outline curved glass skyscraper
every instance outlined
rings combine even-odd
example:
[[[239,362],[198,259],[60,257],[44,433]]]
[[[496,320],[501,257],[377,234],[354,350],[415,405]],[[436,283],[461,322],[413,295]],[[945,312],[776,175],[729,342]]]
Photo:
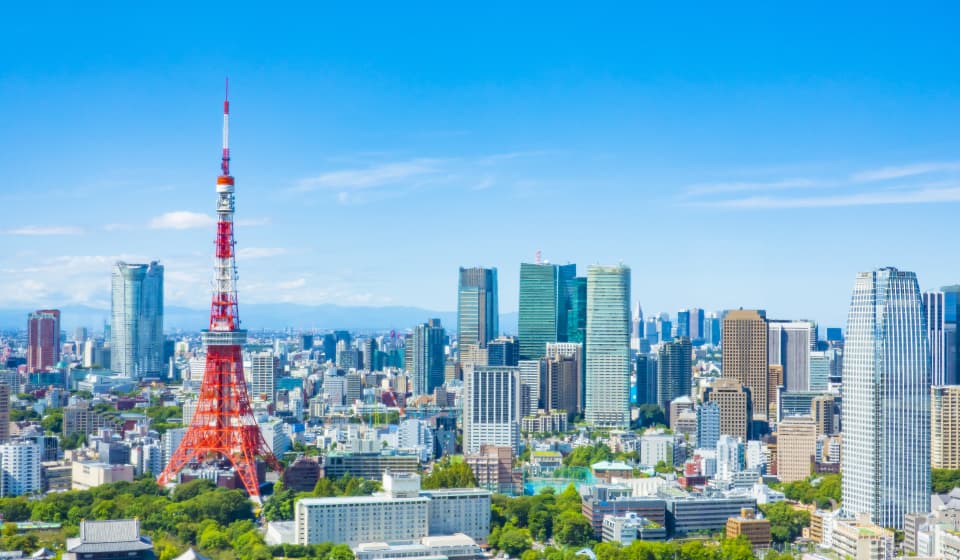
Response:
[[[848,317],[843,365],[842,507],[847,514],[870,513],[874,523],[886,527],[903,528],[904,514],[930,511],[930,422],[931,380],[929,350],[924,313],[916,274],[891,267],[857,274]]]
[[[118,261],[112,271],[111,369],[122,376],[136,378],[160,376],[163,372],[163,266],[154,261],[149,264],[131,264]]]

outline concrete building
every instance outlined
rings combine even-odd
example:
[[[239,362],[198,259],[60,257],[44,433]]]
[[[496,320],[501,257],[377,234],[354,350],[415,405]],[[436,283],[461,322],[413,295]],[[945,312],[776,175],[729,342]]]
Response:
[[[10,435],[10,408],[12,388],[10,384],[6,383],[0,382],[0,443],[8,442]]]
[[[816,425],[817,433],[818,436],[829,436],[834,434],[834,412],[835,400],[832,395],[824,394],[815,397],[811,402],[811,409],[810,413]]]
[[[483,444],[510,447],[515,454],[519,452],[520,436],[521,381],[519,369],[514,367],[473,366],[468,364],[464,370],[463,423],[463,438],[464,452],[468,454],[477,454]]]
[[[729,435],[747,440],[749,436],[753,409],[750,391],[736,379],[731,377],[724,377],[714,381],[712,385],[705,391],[704,400],[708,402],[714,402],[720,408],[720,435]]]
[[[324,455],[324,476],[328,478],[340,478],[348,474],[355,477],[361,477],[371,480],[381,479],[387,471],[404,472],[415,472],[419,467],[418,455],[388,451],[382,452],[365,452],[361,453],[347,452],[332,452]]]
[[[582,353],[583,347],[581,343],[566,342],[568,343],[548,343],[546,358],[546,381],[541,389],[543,393],[542,397],[544,409],[548,411],[563,410],[570,414],[580,414],[583,410],[583,369],[584,365]]]
[[[657,361],[657,402],[665,411],[669,411],[670,403],[679,398],[690,398],[692,379],[692,350],[690,338],[681,337],[673,341],[660,344]]]
[[[718,401],[707,401],[696,407],[697,429],[696,439],[698,448],[714,449],[721,434],[721,410]]]
[[[666,503],[663,499],[656,496],[633,496],[630,486],[601,484],[587,487],[582,490],[582,514],[590,520],[594,533],[595,538],[601,538],[603,534],[603,521],[606,516],[622,516],[628,514],[634,514],[662,526],[666,526]]]
[[[246,357],[248,362],[244,364],[245,372],[250,376],[249,395],[253,402],[275,402],[276,384],[279,367],[279,359],[272,350],[263,350],[249,353]]]
[[[478,485],[493,492],[509,495],[522,495],[522,473],[513,467],[513,461],[514,453],[513,448],[506,446],[497,446],[483,444],[478,453],[465,455],[464,460],[472,469]]]
[[[703,531],[715,532],[725,530],[729,518],[739,515],[743,509],[756,510],[756,500],[753,496],[739,495],[697,495],[685,494],[671,497],[666,500],[668,528],[672,537],[681,537],[694,532]]]
[[[770,548],[772,542],[770,521],[766,519],[758,518],[754,509],[743,508],[738,516],[728,518],[726,525],[726,539],[733,539],[744,536],[754,550],[760,550]]]
[[[60,338],[60,310],[39,310],[28,314],[28,321],[27,372],[31,373],[47,371],[55,367],[60,360],[61,343]]]
[[[853,558],[857,560],[892,560],[894,556],[894,536],[893,532],[873,524],[870,520],[869,514],[862,514],[855,519],[851,520],[837,519],[832,530],[832,549],[842,558]]]
[[[484,556],[483,551],[474,540],[463,534],[431,536],[415,541],[406,541],[398,543],[365,543],[353,548],[355,560],[438,560],[442,559],[451,560],[481,560]]]
[[[87,490],[104,484],[122,481],[132,482],[134,478],[134,465],[126,465],[75,461],[72,466],[72,490]]]
[[[817,336],[817,325],[812,321],[803,320],[791,321],[770,320],[768,324],[768,364],[782,366],[783,378],[782,384],[787,391],[805,391],[810,390],[810,352],[816,350]]]
[[[31,441],[16,441],[0,445],[0,497],[11,497],[38,493],[42,491],[43,483],[41,475],[41,459],[42,451],[39,445]]]
[[[476,542],[485,543],[490,532],[491,491],[480,488],[422,490],[420,494],[430,499],[428,507],[428,535],[452,535],[458,533],[465,534]]]
[[[722,321],[722,377],[735,379],[749,390],[751,396],[753,421],[767,421],[769,399],[768,376],[768,328],[766,319],[758,310],[728,310]]]
[[[617,542],[623,546],[628,546],[636,540],[645,541],[664,541],[667,537],[667,531],[664,525],[653,522],[634,513],[628,513],[621,515],[606,515],[603,520],[602,527],[602,542]]]
[[[931,409],[931,468],[942,469],[960,469],[960,386],[956,385],[936,386],[931,387],[932,394]]]
[[[781,482],[793,482],[803,480],[810,476],[816,452],[817,442],[817,423],[809,416],[794,416],[783,419],[778,425],[777,438],[777,475]]]
[[[499,318],[497,269],[480,267],[466,268],[460,267],[459,272],[458,297],[457,342],[461,353],[468,348],[486,348],[488,343],[499,336]]]
[[[538,359],[534,360],[518,360],[518,367],[521,385],[520,406],[520,416],[535,416],[538,409],[542,408],[544,390],[541,389],[546,380],[546,359]]]

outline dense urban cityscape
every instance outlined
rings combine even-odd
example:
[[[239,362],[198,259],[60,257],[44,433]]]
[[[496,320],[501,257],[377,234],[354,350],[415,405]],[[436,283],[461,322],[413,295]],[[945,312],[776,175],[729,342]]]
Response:
[[[959,43],[949,7],[880,14],[838,6],[829,14],[763,6],[689,7],[697,15],[633,8],[458,7],[370,4],[361,15],[342,5],[261,9],[193,6],[188,9],[70,7],[50,19],[11,7],[0,35],[0,104],[5,121],[0,140],[0,360],[0,560],[827,560],[960,559],[960,280],[949,231],[960,196],[956,136]]]

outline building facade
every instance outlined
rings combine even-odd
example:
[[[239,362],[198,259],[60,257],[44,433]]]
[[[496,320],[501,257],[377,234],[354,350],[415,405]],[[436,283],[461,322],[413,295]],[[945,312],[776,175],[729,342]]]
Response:
[[[929,351],[925,319],[916,274],[890,267],[857,274],[850,308],[844,345],[842,404],[842,500],[844,511],[850,514],[868,513],[875,524],[885,527],[902,528],[905,514],[930,511],[931,413]]]
[[[27,369],[28,373],[47,371],[55,367],[60,360],[61,345],[60,340],[60,310],[38,310],[28,315],[28,332]]]
[[[499,316],[497,268],[461,268],[459,270],[457,343],[462,352],[465,347],[485,348],[488,343],[499,336]]]
[[[730,310],[724,316],[722,324],[722,377],[735,379],[749,390],[752,402],[752,414],[755,421],[767,420],[769,402],[767,344],[768,329],[767,322],[763,315],[757,310]]]
[[[630,376],[631,370],[629,345],[630,327],[630,269],[624,265],[610,266],[592,265],[588,268],[587,281],[587,327],[585,395],[585,417],[588,424],[599,427],[630,428]]]
[[[781,482],[793,482],[803,480],[810,476],[816,452],[817,442],[817,424],[811,416],[790,416],[779,422],[777,433],[777,474]]]
[[[427,322],[416,327],[405,351],[412,354],[412,365],[411,374],[413,378],[413,391],[414,395],[432,394],[433,390],[444,384],[444,370],[446,361],[445,350],[446,333],[439,319],[431,319]]]
[[[673,341],[661,344],[659,349],[657,363],[657,402],[664,410],[668,410],[670,402],[680,397],[690,396],[692,379],[692,348],[690,339],[686,337],[679,337]]]
[[[940,469],[960,469],[960,386],[952,385],[948,386],[932,386],[931,417],[931,468]]]
[[[110,367],[116,373],[130,378],[159,377],[164,373],[163,354],[163,266],[154,261],[149,264],[132,264],[117,262],[112,271],[112,306]]]
[[[521,408],[521,384],[519,368],[513,367],[492,367],[474,366],[468,364],[464,370],[463,423],[464,452],[468,454],[478,453],[482,445],[486,444],[509,447],[519,453]]]

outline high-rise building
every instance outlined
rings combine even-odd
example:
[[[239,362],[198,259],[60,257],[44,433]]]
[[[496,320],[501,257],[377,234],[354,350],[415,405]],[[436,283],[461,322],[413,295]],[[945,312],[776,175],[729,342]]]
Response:
[[[37,493],[42,490],[41,467],[41,459],[42,451],[39,445],[32,441],[17,441],[0,445],[0,497],[9,497]]]
[[[407,352],[412,352],[412,359],[413,395],[431,394],[435,388],[441,386],[444,382],[444,370],[446,359],[444,350],[446,334],[439,319],[430,319],[428,322],[415,327],[411,340],[406,349]]]
[[[958,321],[960,321],[960,285],[953,285],[940,288],[944,295],[944,340],[945,352],[944,365],[945,375],[944,384],[951,385],[960,384],[960,337],[958,337]]]
[[[588,424],[600,427],[628,428],[630,424],[630,374],[631,370],[629,344],[630,326],[630,269],[622,265],[610,266],[592,265],[588,268],[587,281],[587,326],[585,400],[585,417]]]
[[[520,279],[518,329],[519,341],[519,359],[539,359],[545,355],[545,347],[548,342],[566,341],[567,336],[568,313],[570,306],[571,290],[567,285],[575,283],[575,265],[557,265],[546,263],[521,263]]]
[[[770,320],[768,324],[768,365],[778,365],[783,367],[783,385],[786,391],[810,391],[810,359],[811,351],[816,350],[817,336],[817,327],[815,322],[803,320],[795,321],[778,321]]]
[[[60,359],[60,310],[38,310],[28,315],[28,334],[27,367],[28,373],[40,372],[49,370],[56,366]]]
[[[767,338],[768,330],[766,319],[758,310],[728,310],[722,321],[722,377],[735,379],[749,390],[752,403],[752,414],[755,421],[767,420],[769,400],[768,381]]]
[[[876,524],[886,527],[902,528],[906,513],[930,511],[931,463],[930,435],[931,431],[929,346],[922,302],[915,274],[890,267],[857,274],[849,312],[844,347],[842,399],[842,501],[844,511],[851,514],[868,513]]]
[[[486,365],[495,366],[516,366],[518,361],[517,353],[518,351],[516,338],[502,336],[492,341],[488,342],[487,349],[487,360]]]
[[[249,372],[250,378],[249,395],[254,402],[260,401],[275,402],[276,382],[279,365],[279,360],[271,350],[261,350],[248,354],[249,365],[245,364],[245,370]]]
[[[670,402],[679,397],[690,396],[692,379],[692,349],[690,339],[685,336],[660,345],[657,362],[657,402],[666,412]]]
[[[163,266],[154,261],[149,264],[132,264],[117,262],[113,269],[112,280],[111,365],[113,371],[123,376],[134,378],[160,376],[164,373],[163,353]]]
[[[569,301],[567,317],[567,330],[566,341],[576,343],[585,343],[586,335],[587,284],[587,277],[578,277],[573,278],[568,287]]]
[[[714,382],[705,392],[704,402],[715,402],[720,410],[720,434],[734,436],[746,440],[750,434],[750,428],[752,421],[752,407],[750,390],[736,379],[728,377],[722,377]]]
[[[690,338],[690,325],[691,317],[690,310],[684,309],[677,312],[676,333],[676,337],[685,337]]]
[[[499,334],[499,318],[497,268],[466,268],[459,268],[457,341],[460,349],[467,347],[485,348],[488,342],[497,338]]]
[[[485,367],[468,364],[464,369],[463,443],[465,454],[478,454],[482,444],[512,448],[516,455],[520,444],[521,390],[520,372],[518,367]]]
[[[721,412],[720,405],[715,401],[707,401],[696,407],[697,425],[697,447],[705,449],[714,449],[721,434]]]
[[[636,374],[637,384],[635,405],[658,404],[658,372],[659,366],[656,359],[647,354],[639,353],[636,358]]]
[[[936,386],[951,384],[947,378],[946,361],[947,356],[946,335],[945,296],[944,292],[924,292],[922,296],[930,353],[930,371],[932,384]]]
[[[0,383],[0,443],[4,443],[9,440],[10,422],[10,410],[11,394],[14,390],[8,383]]]
[[[704,331],[705,325],[705,315],[703,309],[697,308],[691,308],[690,310],[689,329],[691,341],[696,345],[701,345],[706,339]]]
[[[779,422],[777,432],[777,474],[781,482],[792,482],[804,480],[811,474],[811,468],[816,453],[817,435],[817,427],[814,419],[809,416],[789,416]]]
[[[931,467],[937,469],[960,469],[960,386],[956,385],[932,387],[931,416]]]
[[[631,336],[630,343],[631,349],[637,351],[640,347],[640,339],[644,338],[644,322],[641,304],[637,301],[631,321]]]
[[[834,410],[835,400],[832,394],[823,394],[815,397],[811,400],[811,415],[816,425],[817,432],[817,436],[829,436],[834,434]]]
[[[716,313],[710,313],[704,320],[704,337],[705,343],[712,346],[718,346],[721,342],[721,320]]]
[[[536,416],[538,408],[544,407],[542,399],[543,395],[542,385],[545,384],[546,372],[546,359],[539,359],[537,360],[519,360],[518,365],[521,383],[521,417],[526,416]]]
[[[578,343],[568,342],[566,343],[552,343],[547,345],[547,355],[545,359],[546,373],[546,381],[541,389],[544,409],[548,412],[563,410],[570,415],[582,413],[582,376],[583,366],[582,345]]]

